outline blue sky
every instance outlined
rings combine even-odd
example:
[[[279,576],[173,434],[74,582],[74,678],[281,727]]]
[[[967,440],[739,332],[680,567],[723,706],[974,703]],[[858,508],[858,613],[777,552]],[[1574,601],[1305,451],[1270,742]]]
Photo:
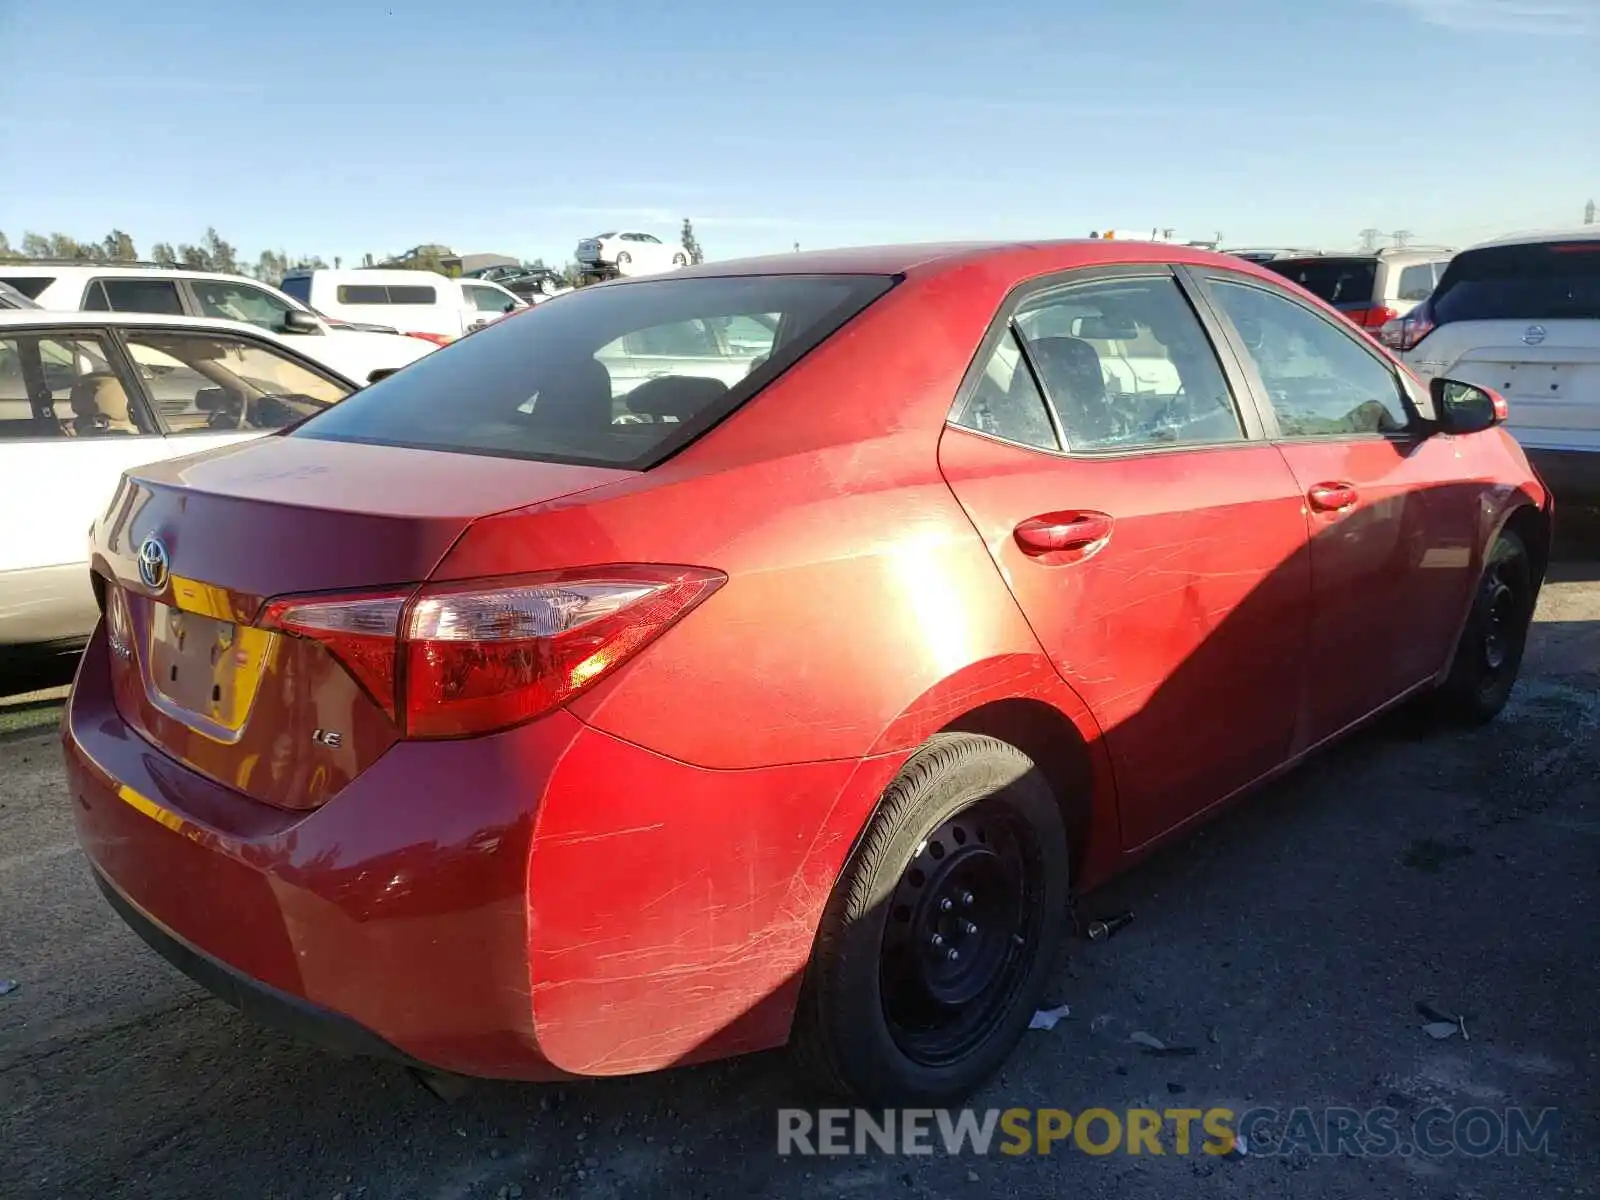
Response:
[[[1007,5],[907,0],[789,4],[599,0],[275,0],[265,3],[0,0],[0,227],[15,244],[25,229],[97,238],[120,226],[138,243],[195,241],[210,223],[248,257],[267,247],[355,259],[429,241],[566,262],[581,235],[636,226],[670,237],[689,215],[710,258],[806,247],[962,237],[1080,236],[1095,228],[1175,227],[1185,237],[1223,233],[1228,242],[1350,245],[1366,225],[1459,244],[1514,229],[1577,224],[1600,179],[1600,0],[1013,0]]]

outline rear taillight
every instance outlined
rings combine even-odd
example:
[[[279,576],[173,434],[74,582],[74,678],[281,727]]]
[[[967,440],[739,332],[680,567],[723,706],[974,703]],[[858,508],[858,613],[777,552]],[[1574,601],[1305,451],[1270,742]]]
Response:
[[[1357,325],[1368,330],[1379,330],[1382,326],[1398,317],[1398,310],[1382,305],[1363,309],[1355,309],[1346,312],[1346,316]]]
[[[441,347],[448,345],[453,339],[448,335],[436,333],[417,331],[407,331],[406,335],[415,338],[426,341]]]
[[[1425,302],[1420,304],[1405,316],[1387,322],[1379,332],[1379,339],[1383,345],[1397,352],[1405,352],[1411,350],[1435,328],[1429,305]]]
[[[309,638],[323,644],[391,718],[396,715],[396,638],[407,595],[379,594],[325,598],[281,599],[268,603],[258,623],[264,627]]]
[[[320,642],[343,664],[412,739],[474,736],[516,725],[548,712],[605,676],[672,625],[724,582],[723,574],[689,567],[622,566],[433,585],[384,595],[285,598],[269,603],[259,624]]]

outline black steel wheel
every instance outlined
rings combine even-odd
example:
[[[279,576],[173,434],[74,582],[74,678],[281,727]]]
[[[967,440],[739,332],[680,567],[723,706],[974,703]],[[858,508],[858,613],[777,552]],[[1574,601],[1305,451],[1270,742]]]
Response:
[[[1067,840],[1059,806],[1042,774],[1022,752],[993,738],[955,733],[936,737],[908,763],[886,793],[827,907],[802,995],[792,1042],[802,1064],[827,1091],[881,1104],[948,1102],[961,1098],[989,1078],[1011,1053],[1036,1008],[1065,934],[1068,888]]]
[[[1026,974],[1043,930],[1044,865],[1028,829],[1003,799],[984,799],[947,820],[920,845],[891,895],[880,967],[880,984],[884,1014],[894,1041],[908,1057],[931,1067],[959,1060],[983,1038]]]
[[[1507,704],[1519,674],[1537,594],[1530,561],[1524,542],[1512,531],[1503,531],[1489,552],[1448,678],[1436,697],[1444,716],[1465,724],[1481,724],[1494,718]]]

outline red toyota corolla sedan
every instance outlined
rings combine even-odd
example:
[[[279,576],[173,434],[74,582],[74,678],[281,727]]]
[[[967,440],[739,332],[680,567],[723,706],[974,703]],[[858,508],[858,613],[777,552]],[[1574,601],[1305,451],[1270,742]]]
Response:
[[[1025,1029],[1065,935],[1071,892],[1095,886],[1150,847],[1390,706],[1422,698],[1469,723],[1492,718],[1512,690],[1550,544],[1551,501],[1508,434],[1498,395],[1444,380],[1427,389],[1335,311],[1243,260],[1150,244],[1082,242],[874,249],[727,263],[585,289],[474,334],[277,436],[130,472],[91,534],[103,618],[80,667],[63,733],[76,825],[101,887],[122,917],[182,969],[246,1011],[332,1044],[461,1075],[531,1079],[635,1073],[788,1043],[827,1084],[870,1102],[951,1101],[995,1072]]]

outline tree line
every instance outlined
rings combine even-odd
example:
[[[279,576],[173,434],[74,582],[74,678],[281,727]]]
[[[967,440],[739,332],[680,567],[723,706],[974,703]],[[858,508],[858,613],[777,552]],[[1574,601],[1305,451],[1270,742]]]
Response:
[[[236,247],[222,238],[214,227],[208,227],[196,244],[158,242],[151,245],[148,260],[141,259],[134,239],[121,229],[113,229],[101,240],[81,241],[67,234],[25,232],[14,248],[4,232],[0,232],[0,263],[43,259],[91,264],[134,264],[146,261],[163,266],[248,276],[276,286],[290,269],[324,269],[331,265],[320,256],[290,256],[282,250],[262,250],[253,261],[241,257]],[[430,270],[447,275],[459,274],[459,267],[446,262],[456,256],[443,244],[422,244],[401,254],[378,259],[371,253],[363,254],[360,267],[396,267]],[[681,242],[692,264],[704,261],[704,254],[694,234],[691,221],[685,218],[681,230]],[[576,261],[559,271],[569,283],[579,284],[581,272]],[[523,263],[531,269],[546,269],[543,258]],[[342,257],[334,256],[331,266],[342,267]]]

